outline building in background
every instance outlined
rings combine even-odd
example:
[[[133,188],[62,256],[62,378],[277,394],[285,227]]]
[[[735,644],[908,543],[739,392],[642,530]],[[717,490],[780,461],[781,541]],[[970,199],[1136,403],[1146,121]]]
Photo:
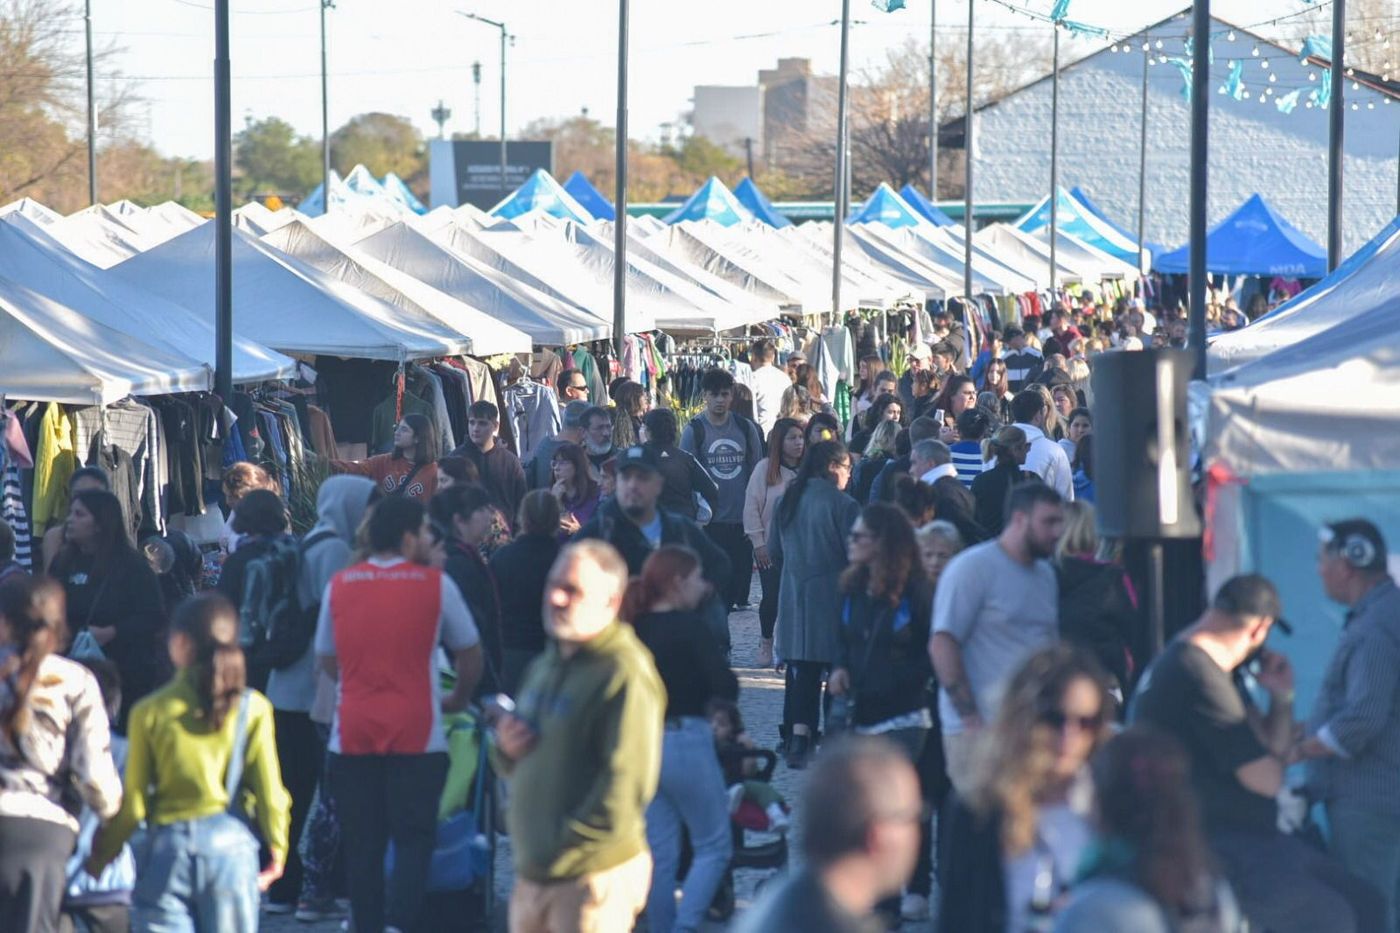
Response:
[[[834,137],[837,85],[836,76],[813,74],[810,61],[804,58],[779,59],[776,68],[760,70],[755,86],[695,86],[691,123],[695,134],[704,137],[739,158],[748,158],[750,145],[757,168],[783,169],[797,157],[814,136]]]

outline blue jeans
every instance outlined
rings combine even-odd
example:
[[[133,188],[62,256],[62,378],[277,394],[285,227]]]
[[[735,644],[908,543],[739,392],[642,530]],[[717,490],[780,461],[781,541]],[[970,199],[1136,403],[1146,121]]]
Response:
[[[259,843],[251,831],[234,817],[222,814],[150,828],[137,853],[138,877],[133,893],[131,928],[138,933],[185,933],[257,930],[259,913]]]
[[[677,721],[668,720],[663,737],[662,759],[658,792],[646,812],[647,837],[654,863],[653,878],[647,905],[648,924],[652,933],[698,930],[728,867],[732,850],[727,797],[710,724],[704,717],[684,717]],[[683,826],[689,833],[694,856],[683,886],[679,910],[673,894],[679,865]]]
[[[1334,800],[1327,803],[1326,811],[1330,834],[1331,851],[1349,872],[1373,885],[1386,902],[1386,933],[1397,933],[1397,892],[1400,888],[1400,817],[1380,813],[1368,808]]]

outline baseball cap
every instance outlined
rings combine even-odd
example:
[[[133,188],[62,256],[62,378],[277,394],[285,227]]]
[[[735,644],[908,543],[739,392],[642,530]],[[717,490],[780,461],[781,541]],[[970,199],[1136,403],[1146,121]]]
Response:
[[[618,474],[630,468],[644,469],[656,473],[660,472],[659,462],[655,453],[648,447],[640,445],[628,448],[616,457],[616,470]]]
[[[908,354],[910,358],[924,360],[926,361],[931,359],[933,355],[931,348],[927,344],[920,342],[916,342],[911,348]]]

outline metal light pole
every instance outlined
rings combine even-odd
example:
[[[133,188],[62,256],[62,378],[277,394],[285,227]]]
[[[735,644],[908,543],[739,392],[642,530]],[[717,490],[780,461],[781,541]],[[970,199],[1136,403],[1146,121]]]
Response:
[[[1205,328],[1207,284],[1207,204],[1210,23],[1210,0],[1195,0],[1193,8],[1193,49],[1191,110],[1189,243],[1189,344],[1194,360],[1193,379],[1204,379],[1206,375]]]
[[[1330,74],[1331,78],[1331,90],[1329,120],[1328,192],[1329,196],[1328,227],[1328,271],[1333,271],[1342,259],[1343,178],[1345,87],[1344,63],[1345,53],[1345,0],[1333,0]]]
[[[322,138],[323,198],[323,213],[329,213],[331,205],[330,190],[329,186],[331,166],[329,125],[328,114],[328,71],[326,11],[334,6],[334,0],[321,0],[319,5],[321,50],[321,114],[323,134]]]
[[[622,359],[626,330],[626,297],[627,245],[626,237],[627,217],[626,210],[628,154],[628,76],[629,0],[619,0],[618,67],[618,88],[616,140],[615,191],[616,218],[614,224],[615,251],[614,270],[613,336],[617,357]]]
[[[479,139],[481,135],[481,89],[482,67],[480,61],[475,61],[472,66],[472,71],[474,87],[474,125],[475,135]]]
[[[96,118],[94,98],[94,72],[91,9],[91,0],[85,0],[84,24],[85,28],[86,54],[87,137],[88,179],[90,205],[97,205],[96,149]]]
[[[847,175],[848,95],[849,42],[850,22],[850,0],[842,0],[840,51],[835,178],[835,213],[833,227],[833,269],[832,312],[838,323],[842,309],[841,303],[841,282],[843,237],[848,209],[846,202],[848,191]]]
[[[938,132],[937,103],[936,16],[937,0],[931,0],[930,49],[929,65],[930,69],[929,83],[930,151],[930,201],[936,203],[938,196],[937,188],[938,168]]]
[[[1051,301],[1055,301],[1057,249],[1056,245],[1058,230],[1058,128],[1059,106],[1059,58],[1060,30],[1057,24],[1053,29],[1052,88],[1052,116],[1051,139],[1050,180],[1050,247],[1049,256]]]
[[[1143,72],[1141,94],[1141,116],[1137,231],[1138,247],[1138,270],[1145,274],[1144,266],[1145,250],[1145,199],[1146,187],[1148,96],[1149,54],[1145,51],[1143,57]]]
[[[496,28],[500,31],[500,40],[501,44],[500,55],[501,66],[500,87],[500,191],[502,201],[508,195],[507,180],[506,95],[506,63],[508,32],[506,24],[470,12],[458,11],[461,15]]]
[[[972,258],[973,254],[973,147],[975,118],[973,102],[974,84],[974,42],[975,2],[969,0],[966,73],[965,159],[964,248],[964,306],[965,328],[968,323],[968,308],[973,292]]]
[[[215,0],[215,50],[214,73],[215,97],[215,164],[216,248],[215,393],[227,403],[232,395],[232,206],[231,173],[232,162],[231,141],[232,129],[231,106],[229,0]]]

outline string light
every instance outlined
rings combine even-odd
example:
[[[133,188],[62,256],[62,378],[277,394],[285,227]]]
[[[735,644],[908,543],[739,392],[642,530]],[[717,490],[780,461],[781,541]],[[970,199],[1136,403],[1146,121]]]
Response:
[[[1270,83],[1276,83],[1277,79],[1277,73],[1271,73],[1268,79]]]
[[[1236,35],[1234,31],[1230,30],[1227,35],[1227,41],[1232,42],[1236,42]]]
[[[1260,50],[1258,46],[1255,46],[1252,50],[1252,56],[1257,57],[1260,55]]]
[[[1269,64],[1267,58],[1260,63],[1262,69],[1268,70]]]

